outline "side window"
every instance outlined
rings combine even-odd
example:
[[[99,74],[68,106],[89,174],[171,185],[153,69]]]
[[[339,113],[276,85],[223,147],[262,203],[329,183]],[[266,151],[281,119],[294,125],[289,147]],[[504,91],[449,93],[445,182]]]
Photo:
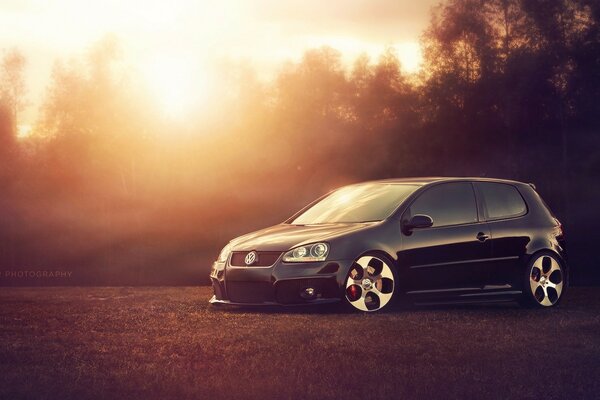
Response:
[[[427,190],[416,199],[405,214],[405,219],[409,219],[416,214],[422,214],[429,215],[433,220],[433,227],[471,223],[477,222],[477,209],[475,195],[471,183],[465,182],[458,182],[456,183],[447,183],[435,186]]]
[[[518,191],[514,186],[506,184],[499,183],[477,182],[477,187],[482,196],[486,206],[488,219],[506,218],[518,216],[525,214],[527,209],[526,205],[522,197]]]

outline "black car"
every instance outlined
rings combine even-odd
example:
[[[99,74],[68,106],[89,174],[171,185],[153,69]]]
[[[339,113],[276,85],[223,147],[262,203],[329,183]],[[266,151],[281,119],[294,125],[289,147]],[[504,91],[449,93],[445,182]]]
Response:
[[[211,278],[214,294],[210,302],[214,304],[261,305],[315,304],[342,301],[361,311],[379,311],[400,295],[419,304],[513,301],[540,307],[550,307],[558,304],[568,284],[568,272],[562,226],[537,193],[533,185],[514,181],[482,178],[412,178],[366,182],[340,188],[315,201],[281,224],[236,238],[225,247],[212,267]]]

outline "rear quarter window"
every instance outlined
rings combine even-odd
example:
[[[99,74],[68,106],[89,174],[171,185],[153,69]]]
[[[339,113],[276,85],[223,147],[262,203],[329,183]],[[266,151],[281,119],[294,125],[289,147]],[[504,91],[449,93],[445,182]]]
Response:
[[[487,219],[498,219],[515,217],[523,215],[527,212],[527,206],[523,198],[517,189],[513,185],[499,183],[480,182],[476,183],[478,191],[482,197],[485,204]]]

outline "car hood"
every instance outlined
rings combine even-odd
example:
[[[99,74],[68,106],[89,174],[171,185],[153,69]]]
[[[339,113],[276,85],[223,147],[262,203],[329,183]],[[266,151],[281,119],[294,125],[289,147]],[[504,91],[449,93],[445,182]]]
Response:
[[[337,237],[345,235],[365,229],[377,223],[375,222],[368,222],[366,223],[342,223],[328,224],[306,225],[297,225],[283,224],[277,225],[241,236],[231,241],[233,247],[233,251],[249,251],[253,250],[266,251],[285,251],[301,245],[322,241],[328,241]]]

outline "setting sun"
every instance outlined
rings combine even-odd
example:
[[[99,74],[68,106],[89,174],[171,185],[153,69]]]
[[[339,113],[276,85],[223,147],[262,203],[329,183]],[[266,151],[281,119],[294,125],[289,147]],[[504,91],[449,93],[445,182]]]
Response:
[[[404,71],[410,73],[415,73],[420,69],[422,61],[422,53],[420,48],[419,43],[413,42],[409,42],[407,43],[399,44],[396,48],[399,57]]]
[[[84,55],[91,44],[108,35],[114,35],[122,50],[122,61],[140,73],[150,92],[168,118],[182,120],[205,105],[211,96],[210,84],[218,87],[218,78],[213,72],[223,62],[237,62],[251,65],[262,79],[271,80],[283,62],[297,60],[307,49],[329,46],[339,50],[348,67],[359,54],[367,54],[374,63],[386,48],[393,48],[399,59],[404,73],[415,73],[420,68],[421,54],[418,41],[420,32],[426,25],[428,8],[434,1],[428,0],[417,6],[398,5],[390,2],[372,8],[368,2],[352,1],[342,6],[338,3],[300,2],[289,3],[270,0],[257,0],[253,2],[226,0],[216,3],[185,0],[172,2],[154,1],[142,6],[114,0],[99,2],[79,2],[72,0],[54,0],[50,2],[35,0],[24,2],[9,0],[0,7],[0,34],[6,43],[17,43],[28,60],[28,105],[21,114],[21,123],[34,126],[39,116],[37,112],[55,62],[67,60],[74,55]],[[397,24],[389,15],[410,16],[409,23]]]
[[[194,63],[181,57],[172,56],[167,54],[150,61],[141,67],[144,80],[166,117],[176,120],[181,120],[189,116],[194,110],[202,107],[209,98],[209,80],[206,71],[196,68]]]

